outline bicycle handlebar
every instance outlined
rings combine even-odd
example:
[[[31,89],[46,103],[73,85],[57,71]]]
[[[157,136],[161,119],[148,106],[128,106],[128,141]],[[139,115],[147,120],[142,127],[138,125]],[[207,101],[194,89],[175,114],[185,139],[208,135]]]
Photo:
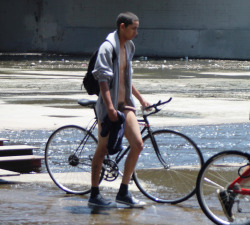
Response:
[[[172,97],[170,97],[167,101],[161,102],[161,100],[160,100],[156,103],[145,108],[144,107],[144,112],[145,110],[148,111],[152,108],[154,108],[154,111],[146,115],[147,116],[154,114],[160,111],[162,109],[157,108],[160,106],[170,102],[172,99]]]

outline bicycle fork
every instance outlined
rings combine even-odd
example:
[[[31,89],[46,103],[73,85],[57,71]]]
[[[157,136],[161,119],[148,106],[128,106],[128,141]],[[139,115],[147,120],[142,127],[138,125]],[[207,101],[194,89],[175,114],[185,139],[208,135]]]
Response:
[[[148,133],[154,149],[156,153],[157,157],[162,165],[164,166],[164,169],[169,169],[170,167],[167,163],[163,158],[160,151],[156,140],[153,134],[153,132],[150,128],[149,126],[148,128]]]

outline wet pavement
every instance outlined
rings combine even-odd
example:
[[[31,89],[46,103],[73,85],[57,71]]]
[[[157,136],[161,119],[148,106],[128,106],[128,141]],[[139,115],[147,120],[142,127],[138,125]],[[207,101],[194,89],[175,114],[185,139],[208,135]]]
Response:
[[[134,80],[135,84],[142,94],[152,103],[172,96],[174,101],[162,110],[160,114],[150,120],[156,127],[167,126],[172,129],[180,131],[191,137],[200,147],[205,159],[219,151],[233,149],[250,152],[250,125],[249,121],[250,103],[250,61],[200,60],[186,60],[182,59],[172,60],[164,59],[155,61],[138,58],[133,62],[135,71]],[[87,125],[93,115],[92,109],[84,109],[76,104],[78,98],[95,98],[95,96],[88,96],[81,88],[82,78],[87,65],[86,59],[51,55],[28,54],[26,55],[0,55],[0,136],[11,139],[10,144],[30,144],[40,147],[35,154],[43,155],[46,142],[52,131],[62,125],[71,124]],[[106,210],[94,210],[87,207],[88,196],[67,195],[56,187],[50,179],[43,163],[40,174],[22,175],[18,177],[0,178],[0,214],[1,224],[169,224],[173,225],[186,224],[212,224],[202,212],[195,196],[185,202],[175,205],[155,203],[147,199],[138,191],[133,194],[149,203],[144,209],[130,209],[119,204],[118,208]],[[112,199],[116,198],[116,190],[103,186],[103,193]]]
[[[135,196],[147,202],[147,206],[142,209],[134,209],[118,204],[117,208],[107,209],[92,209],[87,206],[88,196],[69,195],[60,190],[51,182],[49,177],[39,177],[39,175],[31,174],[33,175],[21,175],[20,177],[0,179],[0,184],[1,224],[130,224],[167,224],[171,225],[194,224],[203,224],[205,225],[212,224],[203,214],[198,205],[197,198],[193,197],[185,202],[174,205],[154,203],[153,201],[147,199],[138,192],[134,192]],[[116,191],[103,187],[102,191],[109,199],[115,199]],[[21,181],[26,179],[26,183]]]

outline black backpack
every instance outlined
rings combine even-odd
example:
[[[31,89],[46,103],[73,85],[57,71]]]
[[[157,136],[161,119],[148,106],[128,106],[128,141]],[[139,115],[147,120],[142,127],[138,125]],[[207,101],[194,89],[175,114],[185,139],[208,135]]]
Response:
[[[99,88],[99,84],[97,80],[94,77],[92,73],[92,72],[94,69],[98,53],[98,50],[94,52],[90,59],[88,66],[87,72],[84,77],[83,79],[83,83],[84,87],[89,95],[95,95],[99,96],[100,89]],[[114,48],[113,49],[112,61],[113,63],[116,57],[116,54]],[[111,43],[112,47],[114,46]],[[111,89],[111,84],[110,87]],[[112,85],[112,82],[111,83]]]

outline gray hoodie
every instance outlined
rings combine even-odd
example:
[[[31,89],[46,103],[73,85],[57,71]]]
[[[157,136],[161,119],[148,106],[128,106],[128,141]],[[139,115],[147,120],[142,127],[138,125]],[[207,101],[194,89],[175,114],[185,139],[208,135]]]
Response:
[[[119,70],[120,66],[120,44],[118,35],[117,31],[113,31],[115,32],[109,34],[106,39],[107,41],[103,42],[99,49],[97,58],[94,70],[93,69],[93,74],[99,82],[108,81],[106,82],[110,83],[112,79],[112,85],[110,88],[110,92],[113,105],[117,110],[118,104],[118,98],[120,78]],[[125,45],[127,57],[127,67],[125,73],[126,79],[125,83],[126,93],[125,100],[128,105],[135,107],[134,101],[132,95],[132,59],[135,51],[135,47],[132,41],[126,41]],[[97,116],[100,121],[103,122],[104,118],[107,114],[107,110],[104,102],[100,92],[97,102],[96,106]],[[113,49],[114,48],[117,56],[114,61],[114,64],[112,61]]]

